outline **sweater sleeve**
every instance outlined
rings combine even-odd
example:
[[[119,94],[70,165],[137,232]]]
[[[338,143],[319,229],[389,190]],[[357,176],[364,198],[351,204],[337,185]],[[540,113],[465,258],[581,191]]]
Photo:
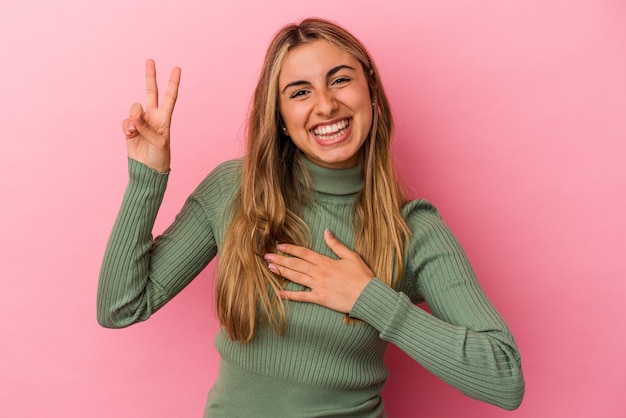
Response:
[[[525,392],[519,352],[510,330],[480,287],[464,252],[458,242],[430,204],[424,201],[418,201],[413,203],[407,218],[413,233],[412,241],[406,262],[406,269],[401,288],[416,299],[421,296],[428,304],[432,314],[415,305],[405,293],[392,289],[377,279],[371,281],[358,299],[350,315],[363,320],[375,328],[382,339],[393,343],[434,374],[469,396],[510,410],[518,408]]]
[[[204,209],[194,193],[188,199],[173,223],[161,236],[153,239],[152,230],[166,187],[168,174],[161,174],[136,161],[129,159],[129,180],[120,210],[109,238],[100,272],[97,299],[97,320],[102,326],[110,328],[122,328],[146,319],[182,290],[211,260],[216,254],[216,242]]]

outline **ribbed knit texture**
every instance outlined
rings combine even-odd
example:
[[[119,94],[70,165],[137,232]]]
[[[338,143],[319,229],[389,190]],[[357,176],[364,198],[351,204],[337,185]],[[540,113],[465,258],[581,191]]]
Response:
[[[406,256],[405,275],[397,291],[375,279],[368,285],[350,313],[365,322],[352,325],[345,324],[342,314],[317,305],[292,302],[288,303],[288,321],[285,336],[280,336],[262,326],[254,340],[246,345],[231,341],[223,331],[216,336],[215,344],[222,358],[220,374],[209,398],[206,416],[245,416],[246,407],[257,416],[380,416],[384,414],[379,396],[387,376],[383,361],[387,342],[392,342],[438,376],[470,396],[510,409],[521,403],[524,387],[517,347],[506,325],[483,293],[459,244],[428,202],[422,200],[412,202],[403,210],[413,234]],[[105,327],[122,327],[146,319],[187,285],[215,256],[225,231],[229,207],[239,185],[241,161],[230,161],[216,168],[189,198],[172,226],[153,242],[151,231],[165,188],[167,175],[159,174],[135,161],[129,160],[130,178],[126,193],[106,251],[100,278],[98,298],[98,320]],[[307,162],[314,186],[314,197],[301,214],[312,232],[314,251],[334,257],[323,241],[323,231],[328,228],[349,247],[353,247],[352,213],[354,201],[363,184],[358,167],[342,170],[325,169]],[[421,300],[427,300],[433,316],[414,305]],[[320,405],[310,403],[310,399],[325,399]],[[290,284],[288,288],[301,289],[300,285]]]

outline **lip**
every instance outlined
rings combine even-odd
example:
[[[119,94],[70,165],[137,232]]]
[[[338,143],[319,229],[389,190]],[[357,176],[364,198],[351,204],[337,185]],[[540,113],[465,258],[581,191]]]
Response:
[[[340,118],[313,126],[309,131],[310,134],[319,145],[324,146],[328,146],[337,144],[342,142],[346,140],[350,136],[352,129],[353,123],[352,118],[348,117],[346,118]],[[314,132],[317,128],[324,126],[331,126],[344,120],[348,122],[345,132],[340,136],[331,140],[324,140],[319,138]]]

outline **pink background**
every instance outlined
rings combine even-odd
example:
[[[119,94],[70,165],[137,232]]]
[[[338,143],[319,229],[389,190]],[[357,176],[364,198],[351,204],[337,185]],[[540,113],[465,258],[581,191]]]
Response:
[[[514,331],[522,354],[528,392],[519,410],[509,413],[470,399],[440,382],[392,346],[387,357],[391,375],[384,397],[391,417],[626,417],[626,341],[623,301],[626,290],[626,192],[626,4],[621,0],[472,0],[315,1],[306,3],[293,1],[167,1],[1,0],[0,5],[0,118],[1,134],[0,221],[0,417],[199,417],[219,359],[211,343],[217,328],[212,302],[213,274],[210,267],[178,297],[146,323],[118,331],[101,329],[95,321],[95,298],[100,261],[126,182],[125,144],[120,127],[132,101],[144,101],[143,61],[155,57],[161,84],[174,64],[184,68],[173,132],[173,171],[156,230],[164,229],[194,187],[218,162],[241,155],[246,112],[267,43],[280,25],[314,14],[341,22],[367,44],[379,66],[396,115],[397,129],[395,148],[399,167],[415,194],[434,201],[463,244],[486,291]]]

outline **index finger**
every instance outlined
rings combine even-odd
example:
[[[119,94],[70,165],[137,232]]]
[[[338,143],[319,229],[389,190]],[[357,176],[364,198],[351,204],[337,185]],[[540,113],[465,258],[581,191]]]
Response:
[[[318,264],[320,262],[320,258],[326,258],[323,255],[311,249],[304,247],[291,244],[283,244],[278,244],[277,248],[281,253],[290,255],[299,259],[307,261],[314,264]]]
[[[158,107],[158,89],[156,75],[156,70],[155,63],[153,59],[148,59],[146,62],[146,110],[157,109]]]
[[[171,114],[172,113],[177,99],[179,86],[181,77],[181,70],[179,67],[175,67],[172,71],[170,77],[166,91],[165,96],[163,100],[162,108]]]

